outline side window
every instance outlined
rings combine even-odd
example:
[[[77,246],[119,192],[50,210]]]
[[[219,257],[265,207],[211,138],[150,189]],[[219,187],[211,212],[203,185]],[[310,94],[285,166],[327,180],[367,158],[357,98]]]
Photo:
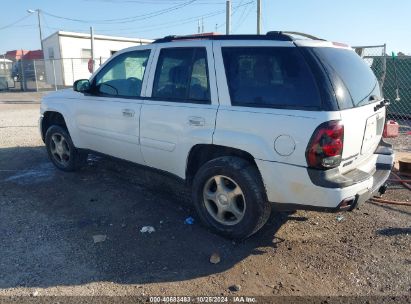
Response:
[[[141,91],[144,74],[148,59],[150,54],[150,50],[145,50],[141,51],[135,51],[122,54],[112,59],[95,77],[95,92],[101,94],[114,96],[133,97],[137,97],[141,96]]]
[[[161,50],[158,61],[153,88],[152,97],[167,100],[181,102],[204,103],[209,103],[210,99],[208,73],[206,54],[206,48],[172,48]]]
[[[238,106],[259,107],[272,107],[282,108],[286,107],[299,108],[315,108],[321,106],[321,101],[316,82],[307,64],[297,48],[283,47],[224,47],[222,51],[228,86],[232,105]]]

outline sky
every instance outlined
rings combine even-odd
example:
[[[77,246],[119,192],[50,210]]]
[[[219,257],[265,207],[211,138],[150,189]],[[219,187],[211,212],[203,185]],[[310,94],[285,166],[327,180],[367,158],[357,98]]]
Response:
[[[55,0],[13,0],[2,6],[2,13],[0,19],[0,55],[9,50],[24,49],[30,50],[41,49],[37,21],[37,13],[27,13],[28,9],[40,9],[43,38],[59,30],[82,32],[89,32],[89,27],[93,26],[95,34],[99,34],[141,38],[157,38],[172,34],[179,35],[196,33],[198,28],[198,20],[203,20],[205,32],[217,31],[225,34],[225,0]],[[394,4],[384,0],[347,0],[341,1],[319,0],[262,0],[262,33],[272,30],[284,30],[304,32],[324,39],[346,43],[353,46],[378,45],[386,43],[388,52],[402,52],[411,55],[411,0],[396,0]],[[248,33],[256,33],[256,0],[232,0],[232,34]]]

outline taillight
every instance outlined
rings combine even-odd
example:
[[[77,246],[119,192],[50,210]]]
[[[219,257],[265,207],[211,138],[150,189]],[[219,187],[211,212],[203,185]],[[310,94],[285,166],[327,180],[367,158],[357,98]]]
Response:
[[[343,148],[344,127],[341,121],[329,121],[320,125],[315,131],[311,138],[306,151],[306,159],[309,167],[321,169],[327,169],[336,167],[340,164],[342,156]]]

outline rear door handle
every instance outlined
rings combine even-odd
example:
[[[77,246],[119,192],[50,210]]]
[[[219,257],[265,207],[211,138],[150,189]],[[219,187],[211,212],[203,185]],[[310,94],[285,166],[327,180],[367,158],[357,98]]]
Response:
[[[188,121],[190,125],[195,126],[204,126],[205,124],[205,119],[202,117],[198,117],[192,116],[188,118]]]
[[[128,117],[133,117],[135,113],[135,111],[131,109],[123,109],[122,112],[123,116]]]

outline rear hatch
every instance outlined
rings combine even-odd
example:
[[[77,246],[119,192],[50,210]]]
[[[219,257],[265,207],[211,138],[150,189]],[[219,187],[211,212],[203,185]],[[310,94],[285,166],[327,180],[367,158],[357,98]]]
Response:
[[[378,81],[369,66],[351,48],[338,46],[331,47],[312,47],[314,53],[320,60],[326,70],[334,89],[341,115],[341,119],[344,126],[344,144],[343,148],[342,161],[340,165],[340,171],[344,173],[365,163],[369,160],[371,161],[375,150],[378,145],[382,135],[385,118],[385,108]]]

